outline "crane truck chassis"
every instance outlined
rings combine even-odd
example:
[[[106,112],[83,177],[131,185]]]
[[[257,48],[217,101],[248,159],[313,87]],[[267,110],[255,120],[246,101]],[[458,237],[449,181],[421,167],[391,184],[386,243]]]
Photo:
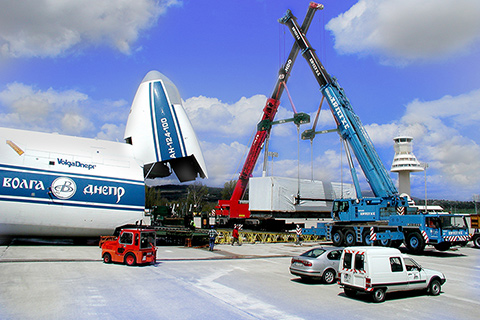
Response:
[[[360,244],[378,244],[386,246],[399,246],[403,241],[408,249],[414,253],[421,253],[427,244],[432,245],[438,250],[447,250],[453,245],[465,245],[470,239],[468,227],[464,216],[448,214],[422,214],[414,207],[410,206],[410,202],[407,196],[400,196],[393,182],[380,159],[366,131],[359,118],[354,111],[342,87],[338,84],[337,80],[329,75],[320,61],[297,22],[295,17],[289,9],[284,17],[278,21],[288,27],[320,86],[320,90],[327,101],[337,125],[337,130],[343,141],[349,142],[345,148],[356,193],[356,199],[338,199],[334,200],[331,214],[333,221],[325,223],[318,223],[316,228],[303,229],[303,234],[313,234],[321,236],[326,236],[327,240],[332,240],[335,246],[343,245],[350,246]],[[351,148],[374,194],[374,197],[363,197],[355,168],[350,153]]]

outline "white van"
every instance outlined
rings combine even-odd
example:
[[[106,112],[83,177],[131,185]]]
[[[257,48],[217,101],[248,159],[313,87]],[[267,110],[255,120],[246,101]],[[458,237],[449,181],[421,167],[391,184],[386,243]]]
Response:
[[[349,247],[345,248],[340,259],[339,272],[339,283],[344,289],[345,294],[350,297],[355,296],[357,292],[364,292],[372,294],[373,302],[383,302],[385,299],[386,292],[391,292],[411,290],[426,290],[432,295],[438,295],[441,290],[441,286],[446,280],[443,273],[423,268],[411,258],[401,253],[398,249],[383,247]]]

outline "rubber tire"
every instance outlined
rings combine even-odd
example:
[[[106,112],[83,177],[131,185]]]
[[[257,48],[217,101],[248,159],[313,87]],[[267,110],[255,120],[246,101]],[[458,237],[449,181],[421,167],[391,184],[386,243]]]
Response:
[[[373,291],[372,296],[373,302],[378,303],[384,302],[386,297],[386,292],[384,288],[378,288]]]
[[[332,234],[332,239],[333,245],[337,247],[342,245],[342,244],[344,240],[344,236],[342,231],[340,230],[335,230]]]
[[[372,246],[374,243],[374,241],[370,240],[370,231],[364,231],[363,235],[362,236],[362,244],[366,246]]]
[[[480,234],[475,234],[472,239],[474,247],[479,248],[480,248]]]
[[[354,230],[350,229],[348,229],[345,233],[344,238],[345,246],[354,246],[356,243],[356,236]]]
[[[322,279],[325,284],[331,284],[335,283],[336,277],[336,272],[332,269],[329,269],[325,270],[322,276]]]
[[[125,264],[129,266],[134,266],[136,263],[136,258],[134,254],[130,253],[126,255],[124,259]]]
[[[424,252],[423,251],[425,247],[425,241],[419,232],[414,231],[414,232],[409,233],[406,238],[406,246],[408,250],[415,254],[420,254],[418,253]]]
[[[103,262],[108,264],[109,263],[113,262],[112,261],[112,258],[110,254],[108,252],[104,254],[103,257]]]
[[[437,279],[433,279],[430,283],[428,289],[429,294],[433,296],[439,295],[441,291],[441,284],[439,280]]]

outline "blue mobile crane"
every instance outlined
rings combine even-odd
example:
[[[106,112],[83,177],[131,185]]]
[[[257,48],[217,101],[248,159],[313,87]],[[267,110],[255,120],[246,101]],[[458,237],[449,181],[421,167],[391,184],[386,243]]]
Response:
[[[465,245],[469,239],[468,227],[464,216],[449,214],[423,214],[410,204],[407,196],[400,196],[392,180],[380,159],[366,131],[359,118],[354,111],[343,89],[335,78],[331,77],[327,72],[299,26],[294,15],[289,9],[286,14],[278,21],[287,26],[295,39],[296,43],[310,66],[319,85],[322,94],[329,105],[337,126],[337,131],[343,140],[349,143],[345,148],[356,193],[356,199],[335,199],[332,208],[332,222],[318,223],[316,228],[303,229],[303,234],[313,234],[325,237],[337,246],[343,245],[350,246],[359,244],[366,245],[376,244],[397,247],[404,243],[409,250],[414,253],[421,253],[427,244],[432,245],[438,250],[444,251],[449,249],[452,245]],[[350,153],[350,147],[353,152],[375,197],[363,197],[358,178]]]

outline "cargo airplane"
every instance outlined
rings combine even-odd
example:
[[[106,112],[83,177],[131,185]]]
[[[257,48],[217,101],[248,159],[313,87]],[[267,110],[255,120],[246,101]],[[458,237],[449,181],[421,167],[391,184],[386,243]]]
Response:
[[[203,156],[197,138],[185,111],[177,88],[167,77],[156,71],[151,71],[144,78],[138,89],[131,107],[125,131],[125,143],[69,136],[52,133],[34,132],[0,127],[0,236],[3,240],[14,237],[92,237],[109,234],[117,227],[128,224],[140,223],[145,217],[145,179],[166,177],[174,173],[181,182],[194,180],[198,177],[207,178],[207,172]]]

